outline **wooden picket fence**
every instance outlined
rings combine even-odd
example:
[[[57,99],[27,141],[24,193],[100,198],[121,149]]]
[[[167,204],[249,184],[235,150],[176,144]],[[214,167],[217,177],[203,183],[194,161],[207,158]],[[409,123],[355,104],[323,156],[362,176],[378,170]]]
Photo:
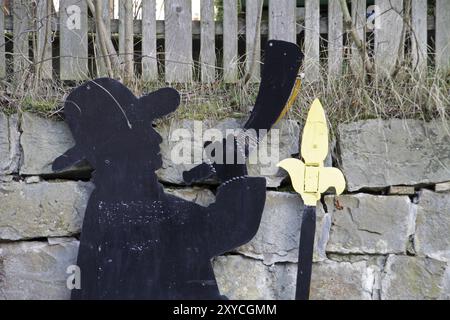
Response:
[[[223,21],[215,21],[214,0],[201,0],[201,21],[192,21],[191,0],[165,0],[165,21],[156,20],[156,0],[141,0],[141,19],[132,21],[135,38],[140,38],[140,51],[125,52],[125,23],[131,13],[119,10],[120,19],[111,19],[112,15],[109,1],[104,1],[102,16],[109,34],[118,36],[118,57],[133,55],[135,65],[140,64],[134,73],[146,81],[164,80],[170,83],[184,83],[193,81],[212,82],[217,81],[236,82],[244,71],[251,72],[252,79],[257,81],[260,74],[262,37],[297,42],[301,45],[305,55],[304,71],[306,81],[314,81],[323,77],[339,77],[347,65],[357,68],[362,60],[344,27],[344,17],[338,0],[329,0],[327,10],[320,6],[320,0],[305,0],[303,8],[297,8],[297,0],[269,0],[267,18],[260,21],[261,0],[246,0],[245,15],[238,15],[237,0],[223,0]],[[88,62],[98,58],[89,48],[89,42],[95,32],[95,26],[88,14],[88,6],[85,0],[60,0],[59,12],[55,13],[47,0],[37,0],[34,10],[29,9],[31,1],[19,0],[9,0],[11,11],[0,11],[0,29],[7,37],[0,37],[0,78],[6,78],[9,72],[18,77],[25,72],[40,72],[42,78],[58,78],[62,80],[79,80],[106,75],[101,61],[95,61],[95,72],[88,67]],[[357,33],[364,41],[369,33],[373,39],[371,58],[377,71],[381,74],[388,73],[395,67],[399,50],[405,44],[404,27],[411,29],[410,49],[415,71],[422,72],[431,67],[446,71],[450,70],[450,0],[435,0],[435,15],[430,15],[427,0],[411,0],[411,19],[407,21],[403,12],[404,2],[409,0],[375,0],[379,15],[376,19],[377,28],[372,33],[367,31],[367,0],[349,0],[349,7]],[[200,37],[200,51],[198,61],[193,60],[193,37]],[[239,54],[238,43],[245,38],[245,55]],[[158,52],[157,38],[164,38],[164,52]],[[221,46],[223,50],[218,53],[218,41],[222,41]],[[12,50],[7,50],[7,42],[12,42]],[[163,63],[163,67],[158,66],[158,61]],[[430,37],[434,41],[430,48]],[[7,67],[9,60],[13,67]],[[0,0],[2,8],[5,0]],[[55,41],[59,39],[57,49]]]

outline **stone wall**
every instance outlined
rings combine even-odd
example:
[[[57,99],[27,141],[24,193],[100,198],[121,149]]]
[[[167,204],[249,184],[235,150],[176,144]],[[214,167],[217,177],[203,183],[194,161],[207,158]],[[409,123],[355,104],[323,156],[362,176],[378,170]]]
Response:
[[[450,299],[450,124],[437,121],[427,123],[414,120],[367,120],[339,126],[332,161],[342,169],[347,179],[348,191],[338,198],[327,194],[319,205],[311,293],[312,299]],[[51,171],[52,161],[74,144],[66,124],[27,114],[7,116],[0,113],[0,299],[67,299],[71,293],[66,288],[66,268],[75,263],[80,230],[86,203],[93,186],[89,180],[91,169],[85,164],[57,174]],[[281,191],[285,174],[265,169],[269,189],[261,225],[257,234],[251,242],[214,260],[213,265],[222,293],[233,299],[290,299],[294,298],[299,232],[303,204],[297,194]],[[165,166],[157,172],[167,191],[205,206],[214,201],[213,186],[189,187],[182,186],[181,173],[190,166],[177,166],[170,161],[171,144],[167,141],[172,129],[182,127],[193,131],[192,122],[183,121],[157,127],[163,137],[162,152]],[[300,126],[291,120],[280,123],[281,135],[280,159],[299,153]],[[228,128],[239,126],[240,120],[230,119],[220,122],[207,122],[208,127]],[[258,176],[260,167],[251,166],[250,172]]]

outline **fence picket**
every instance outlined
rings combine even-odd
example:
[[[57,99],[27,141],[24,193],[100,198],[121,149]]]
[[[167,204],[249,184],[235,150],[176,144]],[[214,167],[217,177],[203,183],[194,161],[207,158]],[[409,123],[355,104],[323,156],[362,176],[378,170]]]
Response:
[[[145,81],[156,81],[158,78],[157,51],[156,34],[156,0],[143,0],[142,3],[142,79]]]
[[[119,58],[122,63],[124,59],[125,49],[125,17],[126,13],[125,4],[127,0],[119,0],[118,3],[118,13],[119,19],[118,33],[119,45],[118,43],[119,57]]]
[[[192,70],[193,66],[192,49],[192,17],[191,0],[165,0],[165,49],[166,53],[165,58],[165,73],[166,81],[170,83],[175,82],[183,83],[192,81]]]
[[[6,68],[5,47],[5,19],[3,10],[0,10],[0,35],[1,33],[0,40],[0,78],[5,78],[6,76]],[[0,0],[0,7],[3,7],[4,3],[4,0]]]
[[[320,0],[305,0],[305,36],[304,47],[305,59],[304,64],[305,68],[305,82],[313,82],[320,79]]]
[[[343,16],[339,1],[340,0],[330,0],[328,6],[328,17],[329,21],[328,26],[328,78],[335,78],[341,75],[343,63]]]
[[[375,3],[378,9],[376,26],[375,31],[375,61],[377,74],[381,76],[387,76],[391,74],[395,67],[399,54],[399,50],[403,44],[401,45],[403,25],[403,18],[400,13],[403,11],[403,0],[376,0]]]
[[[126,1],[123,8],[124,10],[124,29],[123,27],[124,35],[124,77],[127,81],[131,81],[134,75],[134,14],[133,10],[134,8],[132,1]]]
[[[246,71],[249,75],[249,80],[252,82],[258,82],[260,78],[261,42],[261,35],[260,30],[263,0],[247,0],[246,3]]]
[[[40,73],[40,77],[43,79],[52,79],[52,37],[51,33],[52,13],[51,0],[38,0],[36,3],[36,19],[37,41],[37,47],[35,61],[37,64],[37,69]]]
[[[60,18],[60,76],[61,80],[85,80],[88,76],[88,32],[87,5],[85,1],[75,0],[61,0],[59,12]]]
[[[355,28],[360,39],[366,44],[366,20],[367,22],[366,13],[367,12],[366,5],[366,0],[352,0],[352,18],[353,24]],[[363,59],[364,59],[358,51],[356,45],[352,42],[351,52],[350,65],[352,70],[355,75],[363,75],[364,71],[363,64]]]
[[[411,42],[412,44],[412,59],[413,67],[421,74],[426,73],[427,65],[427,0],[412,0],[411,5],[411,14],[412,22],[411,20],[412,36]]]
[[[296,43],[296,0],[285,0],[283,1],[269,0],[269,39],[289,41],[290,42]]]
[[[214,9],[214,0],[201,0],[201,38],[200,51],[201,73],[201,81],[205,83],[215,82],[215,66],[216,62],[215,45],[215,32]]]
[[[223,56],[224,82],[229,83],[236,82],[238,78],[238,13],[237,9],[238,9],[236,0],[223,0]]]
[[[443,72],[450,72],[450,6],[450,1],[446,0],[436,0],[436,67]]]
[[[96,57],[97,74],[99,77],[108,75],[106,64],[106,58],[103,53],[101,49],[100,39],[96,33],[95,51]],[[111,32],[110,23],[111,20],[110,15],[110,5],[108,0],[101,0],[101,15],[105,26],[106,32],[106,36],[111,36]]]
[[[14,64],[14,78],[19,81],[28,73],[31,62],[29,56],[29,44],[28,44],[30,28],[30,10],[29,3],[24,0],[14,0],[13,5],[13,42]]]

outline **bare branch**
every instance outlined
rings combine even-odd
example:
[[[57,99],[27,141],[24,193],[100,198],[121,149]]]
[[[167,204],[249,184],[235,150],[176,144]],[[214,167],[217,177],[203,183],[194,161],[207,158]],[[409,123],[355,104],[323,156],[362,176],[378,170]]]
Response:
[[[370,74],[376,73],[373,64],[370,59],[367,53],[366,46],[363,40],[360,38],[354,25],[347,5],[346,0],[340,0],[341,9],[343,13],[344,24],[352,39],[355,45],[358,50],[359,54],[363,61],[363,65],[364,65],[367,73]]]
[[[97,36],[99,40],[99,44],[107,70],[109,76],[114,78],[114,70],[118,70],[119,63],[116,50],[115,49],[110,36],[109,36],[102,16],[102,12],[103,0],[95,0],[95,6],[92,0],[86,0],[89,7],[95,18],[96,25],[97,29]]]
[[[125,44],[124,48],[125,54],[124,60],[125,64],[125,80],[128,82],[132,80],[134,73],[134,66],[133,53],[134,49],[133,47],[134,43],[133,38],[133,1],[126,0],[123,5],[125,13],[124,30],[125,35],[124,36],[124,40]]]
[[[264,2],[262,0],[261,2],[257,17],[256,26],[255,36],[253,40],[253,45],[254,51],[253,49],[251,60],[251,64],[243,79],[243,83],[244,85],[248,83],[251,78],[252,75],[256,66],[257,65],[255,64],[260,62],[256,61],[257,50],[256,49],[256,45],[258,41],[258,37],[260,36],[260,32],[262,16]]]

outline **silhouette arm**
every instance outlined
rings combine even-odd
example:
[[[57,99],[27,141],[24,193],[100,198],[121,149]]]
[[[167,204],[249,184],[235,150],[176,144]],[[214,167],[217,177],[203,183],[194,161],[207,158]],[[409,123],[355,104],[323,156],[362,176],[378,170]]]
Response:
[[[248,242],[252,239],[258,230],[265,202],[266,194],[266,183],[264,178],[254,177],[243,177],[224,183],[219,187],[215,203],[209,206],[206,220],[207,228],[208,249],[211,257],[218,255],[231,250]]]

